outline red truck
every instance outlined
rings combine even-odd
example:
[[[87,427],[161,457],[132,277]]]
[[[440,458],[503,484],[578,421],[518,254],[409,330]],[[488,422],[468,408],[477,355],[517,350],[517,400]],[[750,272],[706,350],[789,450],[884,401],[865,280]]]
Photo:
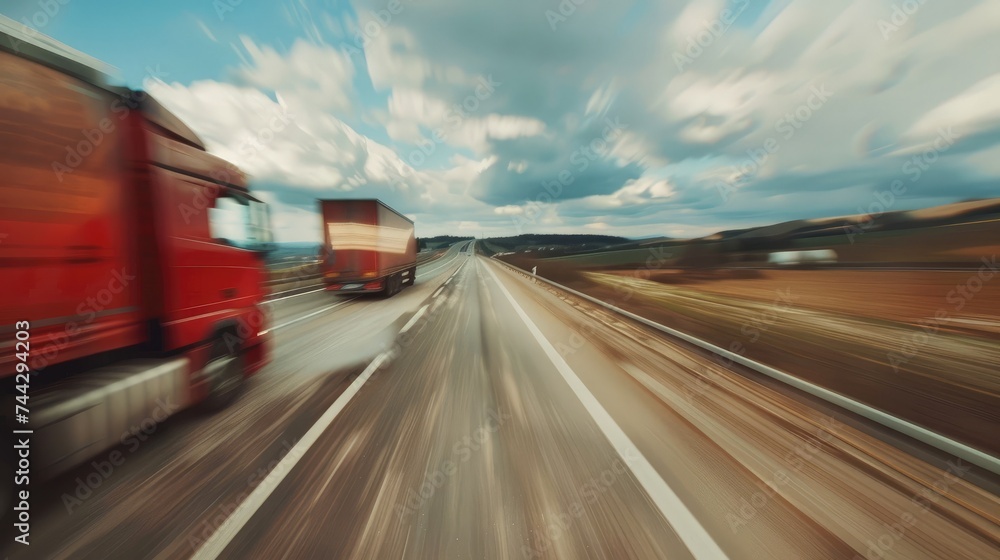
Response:
[[[264,305],[265,253],[272,247],[267,207],[249,193],[246,176],[232,165],[206,152],[203,142],[187,126],[147,94],[111,85],[96,61],[50,40],[42,41],[7,21],[0,23],[0,305],[0,379],[4,384],[3,416],[21,423],[14,428],[31,429],[31,477],[58,474],[149,429],[172,413],[198,403],[218,408],[232,401],[244,379],[264,366],[269,358],[268,318]],[[6,472],[3,487],[10,488]]]
[[[411,285],[415,282],[417,246],[414,225],[412,221],[377,199],[360,200],[320,200],[319,204],[323,222],[324,241],[320,257],[322,274],[327,290],[339,292],[378,292],[390,297],[400,291],[404,285]]]

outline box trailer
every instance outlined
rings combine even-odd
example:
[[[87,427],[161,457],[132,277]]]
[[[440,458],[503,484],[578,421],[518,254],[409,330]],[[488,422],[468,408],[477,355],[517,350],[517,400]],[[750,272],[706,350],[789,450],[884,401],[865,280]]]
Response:
[[[324,240],[320,255],[322,275],[327,290],[344,293],[359,292],[377,292],[389,297],[415,282],[417,246],[413,222],[379,200],[320,200],[319,205],[323,223]]]

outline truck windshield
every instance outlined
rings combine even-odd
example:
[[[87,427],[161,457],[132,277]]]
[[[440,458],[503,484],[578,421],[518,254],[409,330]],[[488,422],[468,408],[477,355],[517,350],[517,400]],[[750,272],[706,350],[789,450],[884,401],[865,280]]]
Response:
[[[232,192],[226,192],[216,198],[214,207],[209,210],[209,221],[211,237],[237,247],[250,250],[261,251],[269,249],[273,241],[270,227],[269,214],[266,204]]]

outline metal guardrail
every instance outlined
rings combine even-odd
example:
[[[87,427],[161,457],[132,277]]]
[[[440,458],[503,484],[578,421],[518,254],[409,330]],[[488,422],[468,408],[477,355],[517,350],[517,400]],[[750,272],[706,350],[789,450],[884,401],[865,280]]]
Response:
[[[724,349],[708,342],[658,323],[547,279],[536,275],[497,259],[491,259],[518,274],[543,281],[553,287],[574,295],[652,328],[720,356],[827,402],[833,404],[869,420],[996,474],[1000,476],[1000,458],[996,457],[905,420],[840,394]]]

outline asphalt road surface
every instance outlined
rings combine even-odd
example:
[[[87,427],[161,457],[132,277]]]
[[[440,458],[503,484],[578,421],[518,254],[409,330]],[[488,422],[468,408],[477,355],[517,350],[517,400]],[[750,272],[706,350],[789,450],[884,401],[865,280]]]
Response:
[[[1000,501],[995,478],[817,401],[512,272],[460,245],[418,270],[418,283],[391,299],[342,298],[318,291],[277,299],[272,303],[276,338],[274,359],[234,406],[211,417],[188,412],[163,424],[135,449],[124,448],[125,463],[108,469],[101,458],[49,484],[35,507],[31,546],[10,551],[11,558],[567,558],[965,558],[977,560],[1000,557]]]

